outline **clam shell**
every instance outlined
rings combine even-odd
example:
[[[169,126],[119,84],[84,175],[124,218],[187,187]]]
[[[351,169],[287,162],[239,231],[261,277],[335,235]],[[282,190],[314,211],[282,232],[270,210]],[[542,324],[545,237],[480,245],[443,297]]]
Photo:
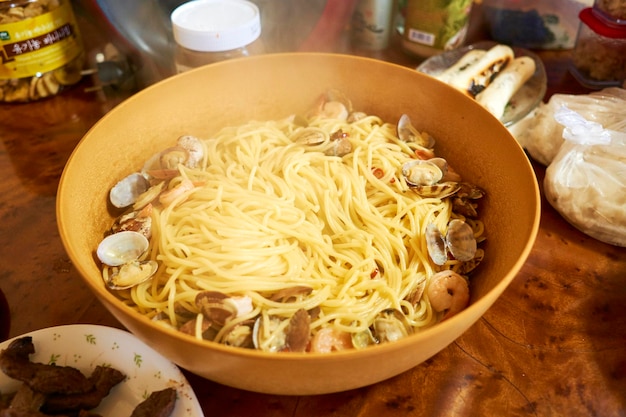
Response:
[[[431,135],[423,135],[413,126],[410,118],[407,114],[403,114],[400,118],[397,124],[397,134],[399,139],[405,142],[413,142],[425,148],[430,148],[434,147],[435,142]]]
[[[409,185],[418,186],[431,186],[437,184],[443,177],[444,173],[438,165],[430,160],[425,160],[413,159],[402,164],[402,174]]]
[[[358,349],[362,349],[367,347],[379,343],[376,339],[369,328],[360,332],[354,333],[351,336],[352,343],[354,347]]]
[[[317,145],[321,144],[330,140],[330,136],[327,132],[322,129],[314,127],[306,127],[301,129],[296,130],[291,136],[291,140],[295,143],[303,145]]]
[[[418,194],[423,197],[430,198],[437,198],[442,199],[450,196],[456,193],[460,188],[459,184],[454,182],[442,182],[437,184],[431,185],[421,185],[413,187],[413,190]]]
[[[227,303],[228,296],[222,293],[215,291],[202,291],[197,294],[195,300],[196,305],[202,313],[210,322],[222,327],[228,321],[236,317],[237,313],[236,306],[230,303]]]
[[[149,247],[149,241],[143,234],[133,231],[122,231],[108,236],[102,240],[97,249],[97,256],[102,263],[111,266],[120,266],[138,259]]]
[[[472,228],[462,220],[454,219],[449,224],[446,236],[446,246],[455,259],[464,262],[469,261],[475,256],[477,248],[477,243]]]
[[[435,225],[431,223],[427,226],[425,234],[426,242],[429,255],[435,264],[440,265],[444,265],[448,259],[446,246],[446,242],[444,237],[440,231]]]
[[[342,157],[346,155],[352,151],[352,145],[348,138],[343,137],[332,141],[330,148],[325,151],[325,154],[329,156],[335,156]]]
[[[181,146],[175,146],[169,148],[160,153],[159,160],[160,168],[168,170],[174,170],[178,169],[179,164],[186,164],[189,159],[189,154],[188,150]]]
[[[111,275],[106,283],[109,288],[115,290],[122,290],[130,288],[148,280],[155,274],[158,269],[158,263],[153,260],[144,261],[142,262],[136,260],[124,264],[120,267]]]
[[[380,312],[373,322],[374,335],[380,343],[397,341],[413,333],[411,326],[408,323],[405,316],[399,311],[395,309],[387,309]]]
[[[278,352],[283,350],[286,345],[286,333],[284,329],[279,330],[283,320],[275,316],[269,316],[266,321],[263,316],[259,316],[254,323],[252,339],[255,348],[261,350],[272,352]]]
[[[114,207],[121,208],[128,207],[134,203],[140,195],[148,189],[150,185],[147,179],[141,173],[133,173],[118,182],[109,192],[109,198]]]
[[[190,135],[184,135],[179,137],[176,144],[186,150],[188,154],[188,158],[185,165],[191,168],[194,168],[198,166],[202,160],[204,156],[204,148],[201,141],[197,137]]]

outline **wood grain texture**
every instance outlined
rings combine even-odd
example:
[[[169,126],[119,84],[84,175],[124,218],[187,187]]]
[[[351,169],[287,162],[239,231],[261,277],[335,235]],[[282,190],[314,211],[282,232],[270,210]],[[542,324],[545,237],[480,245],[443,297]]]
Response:
[[[236,390],[187,374],[207,416],[283,416],[296,417],[319,416],[362,417],[397,416],[603,416],[626,416],[626,249],[607,245],[586,236],[568,224],[544,200],[540,231],[531,255],[514,281],[483,318],[446,349],[416,368],[376,385],[341,393],[306,397],[273,396]],[[8,300],[11,316],[10,337],[48,326],[75,323],[87,323],[120,326],[83,285],[65,253],[56,228],[55,205],[56,188],[65,162],[84,133],[113,105],[83,91],[90,81],[85,81],[53,99],[30,104],[0,105],[0,287]],[[567,72],[568,52],[542,52],[549,76],[548,94],[585,92]],[[377,57],[413,67],[419,63],[395,50]],[[541,183],[546,169],[535,164],[536,173]]]

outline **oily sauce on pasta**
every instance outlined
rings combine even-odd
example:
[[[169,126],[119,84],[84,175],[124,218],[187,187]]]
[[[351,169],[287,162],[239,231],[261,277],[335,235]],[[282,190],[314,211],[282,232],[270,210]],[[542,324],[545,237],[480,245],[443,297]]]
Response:
[[[138,267],[149,261],[156,265],[156,271],[117,293],[131,307],[153,319],[197,337],[234,346],[271,351],[325,352],[370,346],[408,336],[464,309],[469,299],[468,275],[482,259],[483,251],[475,246],[485,238],[476,208],[481,193],[435,157],[430,136],[407,125],[411,135],[398,134],[403,129],[376,116],[353,111],[350,103],[327,94],[311,114],[267,121],[255,121],[225,128],[207,139],[194,138],[193,164],[184,157],[163,163],[174,150],[185,156],[180,142],[146,164],[142,172],[150,186],[115,224],[111,232],[134,230],[147,236],[150,245],[126,272],[123,266],[103,266],[103,277],[108,284],[121,277],[132,282]],[[468,240],[472,253],[459,261],[461,251]],[[459,226],[453,234],[450,225],[454,219]],[[434,161],[438,163],[416,164],[412,161]],[[433,244],[439,248],[439,256],[433,255]]]

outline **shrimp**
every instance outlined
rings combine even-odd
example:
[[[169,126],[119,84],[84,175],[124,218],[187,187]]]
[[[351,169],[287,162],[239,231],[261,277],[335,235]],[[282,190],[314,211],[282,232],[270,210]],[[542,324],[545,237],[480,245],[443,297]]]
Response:
[[[319,330],[313,337],[311,341],[311,352],[328,353],[353,348],[352,338],[350,333],[330,327],[326,327]]]
[[[466,278],[455,272],[450,270],[445,270],[437,273],[432,276],[427,289],[428,298],[434,311],[444,313],[442,320],[449,318],[461,311],[468,305],[470,296],[468,283]]]
[[[189,191],[193,190],[195,186],[191,180],[187,179],[183,179],[181,182],[174,187],[162,193],[159,197],[159,201],[163,206],[167,206],[176,200],[176,199]]]

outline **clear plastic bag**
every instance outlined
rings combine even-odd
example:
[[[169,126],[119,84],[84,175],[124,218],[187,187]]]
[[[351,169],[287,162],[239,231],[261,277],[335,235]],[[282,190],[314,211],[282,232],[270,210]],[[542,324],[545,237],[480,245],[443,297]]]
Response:
[[[563,126],[563,136],[564,142],[547,169],[544,181],[544,193],[549,203],[571,224],[589,236],[609,244],[626,247],[626,118],[622,118],[606,126],[585,117],[563,105],[554,114],[555,120]]]
[[[541,103],[539,107],[526,118],[512,126],[510,130],[513,135],[533,159],[547,167],[555,157],[563,143],[563,134],[564,126],[556,121],[554,116],[558,109],[565,106],[578,113],[586,119],[600,124],[607,127],[626,120],[626,89],[611,87],[603,90],[581,95],[554,94],[547,103]]]

